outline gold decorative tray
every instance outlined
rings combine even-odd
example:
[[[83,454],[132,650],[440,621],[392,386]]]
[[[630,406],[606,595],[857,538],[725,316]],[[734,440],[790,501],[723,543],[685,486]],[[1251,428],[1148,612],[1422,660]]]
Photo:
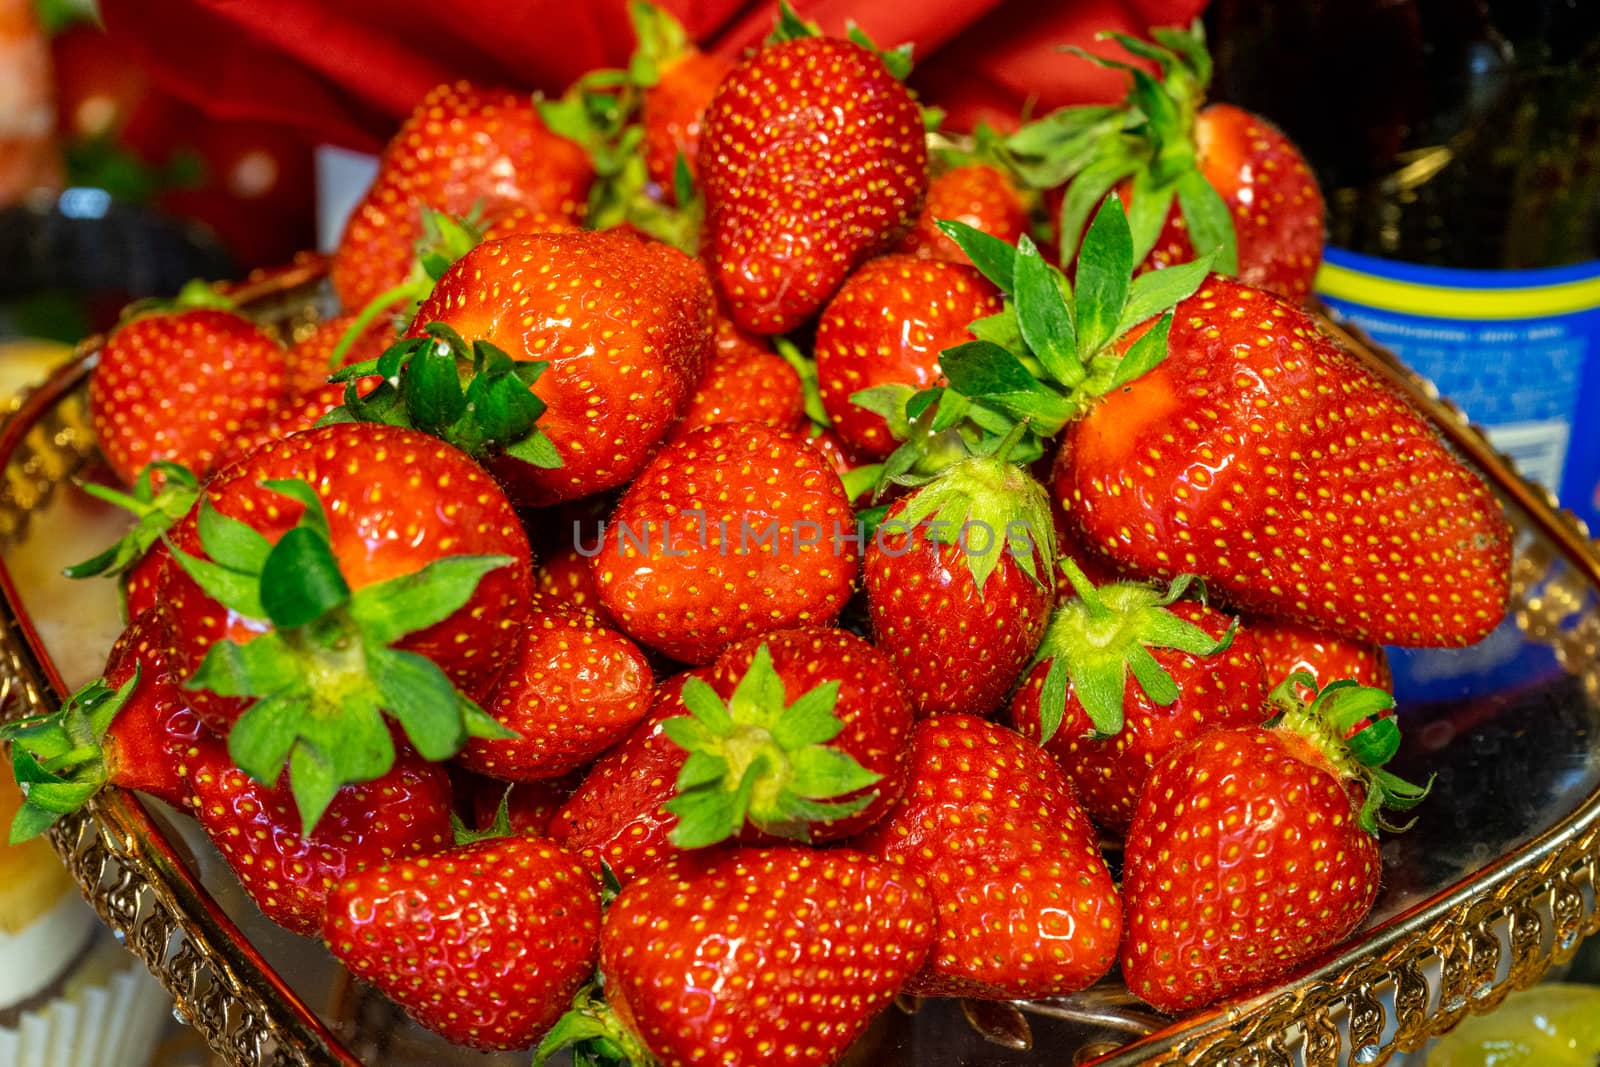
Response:
[[[1397,655],[1406,745],[1393,768],[1406,777],[1440,776],[1414,830],[1384,843],[1385,885],[1374,914],[1356,937],[1296,980],[1185,1019],[1171,1021],[1139,1007],[1113,979],[1072,998],[1022,1005],[927,1002],[884,1014],[849,1058],[864,1065],[994,1063],[1375,1064],[1419,1046],[1469,1013],[1492,1010],[1510,990],[1529,985],[1600,927],[1600,557],[1579,524],[1523,479],[1433,389],[1354,337],[1350,345],[1415,401],[1500,492],[1518,531],[1512,617],[1477,649]],[[52,831],[55,846],[105,921],[172,991],[180,1013],[226,1058],[237,1064],[526,1064],[525,1053],[494,1058],[453,1048],[416,1028],[379,996],[350,981],[320,946],[273,928],[254,911],[203,838],[171,810],[113,789]],[[92,339],[0,427],[0,695],[8,718],[53,710],[70,690],[97,674],[119,624],[112,582],[70,583],[58,571],[109,539],[124,521],[75,487],[73,477],[94,472],[98,461],[85,418],[84,384],[95,362],[99,340]],[[287,333],[306,326],[327,308],[320,268],[310,263],[247,287],[239,294],[255,316]]]

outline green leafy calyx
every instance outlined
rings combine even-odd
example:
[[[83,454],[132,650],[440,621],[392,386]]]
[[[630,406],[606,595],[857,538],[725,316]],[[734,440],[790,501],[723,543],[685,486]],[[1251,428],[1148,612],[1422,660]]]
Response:
[[[305,833],[310,833],[340,786],[378,778],[391,769],[396,753],[385,715],[397,722],[419,754],[435,762],[456,754],[469,736],[504,737],[509,733],[459,691],[431,659],[392,647],[403,636],[444,621],[468,602],[484,575],[513,561],[501,555],[461,555],[435,559],[417,572],[354,589],[346,581],[332,548],[326,514],[314,489],[302,480],[274,480],[262,486],[304,507],[299,521],[274,544],[248,524],[221,514],[202,496],[197,519],[204,559],[172,547],[174,559],[207,594],[238,615],[259,622],[262,631],[245,643],[224,639],[214,643],[185,687],[251,701],[228,735],[228,747],[235,764],[260,782],[273,784],[286,764]]]
[[[114,690],[102,679],[90,683],[71,696],[55,713],[28,718],[0,726],[0,739],[11,743],[13,774],[26,797],[9,830],[12,845],[41,835],[63,815],[78,810],[103,788],[109,776],[103,742],[112,722],[139,684],[139,671]]]
[[[604,998],[600,978],[596,977],[574,995],[572,1006],[547,1033],[535,1050],[532,1067],[541,1067],[562,1049],[572,1048],[574,1064],[584,1067],[649,1067],[657,1062],[639,1040],[622,1022]]]
[[[762,643],[729,699],[724,701],[707,683],[693,676],[685,681],[681,698],[691,714],[668,719],[661,726],[666,736],[688,754],[676,784],[676,795],[665,807],[680,819],[670,838],[680,848],[700,848],[734,837],[747,821],[767,834],[808,842],[812,826],[853,815],[870,803],[876,794],[840,799],[871,787],[881,776],[862,767],[854,757],[829,745],[845,728],[834,712],[840,682],[825,682],[788,704],[783,681],[774,668],[768,647]]]
[[[120,576],[137,564],[170,527],[186,514],[199,494],[198,479],[188,468],[174,462],[158,460],[145,467],[136,478],[130,494],[95,483],[83,482],[79,487],[88,495],[129,511],[136,519],[134,526],[116,542],[94,557],[64,568],[65,576],[76,579],[100,575],[108,577]],[[159,488],[154,484],[157,473],[162,477]]]

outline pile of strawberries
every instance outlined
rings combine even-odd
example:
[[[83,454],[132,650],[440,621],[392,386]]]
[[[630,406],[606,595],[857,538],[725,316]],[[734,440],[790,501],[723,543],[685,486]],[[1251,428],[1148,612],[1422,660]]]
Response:
[[[999,999],[1068,995],[1111,973],[1160,1011],[1180,1014],[1275,982],[1351,935],[1371,907],[1381,880],[1377,832],[1427,792],[1382,768],[1400,743],[1381,645],[1466,646],[1498,625],[1507,601],[1511,534],[1498,502],[1420,416],[1301,309],[1320,256],[1322,200],[1296,149],[1262,119],[1202,100],[1210,63],[1194,30],[1125,39],[1129,99],[951,140],[903,83],[909,55],[819,33],[783,10],[771,40],[735,64],[695,51],[672,20],[639,4],[637,59],[545,102],[465,84],[435,89],[394,137],[331,265],[343,314],[287,350],[207,289],[129,320],[106,342],[90,385],[91,417],[116,485],[86,487],[136,513],[128,538],[73,571],[123,576],[129,624],[99,679],[54,715],[5,728],[28,800],[12,836],[35,835],[108,784],[140,790],[192,811],[268,918],[307,936],[449,1040],[484,1049],[580,1047],[587,1061],[831,1064],[897,994]]]

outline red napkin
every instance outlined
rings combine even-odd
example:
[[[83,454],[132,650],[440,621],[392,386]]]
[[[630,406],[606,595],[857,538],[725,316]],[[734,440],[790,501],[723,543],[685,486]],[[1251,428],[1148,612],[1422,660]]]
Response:
[[[255,119],[294,126],[327,143],[368,151],[378,148],[429,87],[457,77],[554,93],[592,67],[624,64],[633,44],[623,0],[272,0],[100,0],[107,30],[142,59],[160,85],[218,117]],[[952,128],[964,128],[980,116],[1009,125],[1031,99],[1035,112],[1066,104],[1120,98],[1124,79],[1057,50],[1064,43],[1126,58],[1115,46],[1093,40],[1097,30],[1139,33],[1149,25],[1187,24],[1204,6],[1205,0],[899,0],[793,0],[794,9],[829,32],[841,32],[852,18],[883,46],[912,41],[918,63],[912,81],[927,101],[947,108]],[[769,32],[776,10],[775,0],[663,0],[704,47],[735,55]]]

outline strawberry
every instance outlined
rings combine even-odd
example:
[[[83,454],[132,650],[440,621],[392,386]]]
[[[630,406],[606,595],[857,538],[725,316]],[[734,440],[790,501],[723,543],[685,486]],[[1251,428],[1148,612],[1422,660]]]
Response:
[[[1026,179],[1047,192],[1046,201],[1058,216],[1062,261],[1069,260],[1092,210],[1115,188],[1133,222],[1135,260],[1143,271],[1191,261],[1199,254],[1216,251],[1215,268],[1298,303],[1306,300],[1320,262],[1324,231],[1324,204],[1311,170],[1297,148],[1269,122],[1228,104],[1201,105],[1211,74],[1211,62],[1199,33],[1168,28],[1153,30],[1154,43],[1122,35],[1112,35],[1130,54],[1157,63],[1160,78],[1130,64],[1078,52],[1081,57],[1128,74],[1132,84],[1122,106],[1068,108],[1046,116],[1009,137],[1006,148]]]
[[[1053,602],[1054,538],[1045,491],[1027,473],[998,455],[965,459],[888,509],[864,555],[864,581],[874,640],[899,671],[919,715],[952,711],[986,715],[1001,705],[1044,632]]]
[[[1030,669],[1011,700],[1010,719],[1021,734],[1045,745],[1070,779],[1092,820],[1115,835],[1126,831],[1146,776],[1161,758],[1209,727],[1258,725],[1266,719],[1267,684],[1261,656],[1251,632],[1205,604],[1179,599],[1189,583],[1178,581],[1164,594],[1146,585],[1123,582],[1094,588],[1070,562],[1064,569],[1082,586],[1081,595],[1061,605],[1053,616]]]
[[[531,614],[485,707],[489,714],[517,736],[504,738],[470,738],[456,760],[477,773],[507,780],[534,780],[556,777],[593,761],[634,726],[647,712],[654,686],[649,664],[629,639],[583,613],[535,611]]]
[[[286,357],[280,345],[252,322],[231,311],[211,306],[140,316],[117,329],[103,347],[89,385],[89,417],[96,439],[111,469],[124,484],[133,484],[140,471],[153,461],[166,460],[202,472],[244,422],[278,403],[287,392]]]
[[[535,579],[535,588],[539,608],[546,611],[565,610],[586,613],[602,626],[615,626],[600,602],[598,588],[593,579],[587,558],[578,550],[578,543],[575,538],[543,553]],[[582,526],[574,526],[574,538],[581,533]]]
[[[330,374],[341,367],[377,358],[394,339],[394,331],[388,323],[377,321],[363,326],[334,363],[334,352],[356,321],[357,315],[346,313],[318,322],[287,350],[288,390],[292,396],[318,391],[326,385]]]
[[[690,178],[696,177],[705,112],[720,82],[733,69],[733,63],[723,55],[701,51],[690,42],[684,28],[671,15],[647,3],[637,2],[628,5],[638,44],[629,69],[644,86],[638,110],[642,137],[640,149],[648,178],[668,201],[676,199],[677,171],[680,156]]]
[[[285,760],[308,833],[338,784],[376,778],[392,765],[395,750],[381,712],[391,714],[423,757],[442,760],[458,751],[470,730],[493,736],[505,732],[472,702],[487,695],[505,665],[504,647],[521,626],[532,598],[529,545],[513,509],[487,476],[461,453],[425,435],[395,427],[337,425],[316,429],[267,445],[219,474],[206,486],[199,503],[170,533],[177,566],[168,566],[160,594],[173,622],[174,663],[191,706],[228,737],[232,758],[260,781],[275,781]]]
[[[690,714],[664,720],[662,732],[689,755],[677,778],[677,795],[664,808],[681,819],[669,837],[679,848],[699,848],[737,836],[748,842],[770,841],[773,837],[819,842],[844,838],[873,824],[897,801],[905,786],[912,708],[888,661],[861,638],[839,630],[800,628],[748,639],[731,647],[719,657],[707,682],[691,677],[683,682],[682,701]]]
[[[14,843],[40,834],[65,812],[77,809],[108,785],[143,792],[178,806],[187,798],[186,768],[204,749],[221,748],[181,699],[168,664],[168,623],[158,608],[136,616],[111,649],[104,677],[75,692],[55,713],[0,725],[0,739],[9,741],[16,780],[27,785],[27,797],[10,830]]]
[[[624,493],[590,561],[603,604],[625,634],[685,663],[707,663],[735,640],[799,625],[826,625],[837,616],[852,590],[859,559],[855,521],[841,483],[821,454],[798,439],[751,422],[703,427],[664,447]]]
[[[757,422],[775,429],[796,429],[806,417],[801,376],[784,358],[744,334],[719,313],[716,328],[716,351],[668,436],[670,441],[677,439],[702,426],[744,421]]]
[[[1169,579],[1193,573],[1234,606],[1385,644],[1454,646],[1477,642],[1503,618],[1509,593],[1510,525],[1481,477],[1458,460],[1423,416],[1374,371],[1324,333],[1306,312],[1268,293],[1204,271],[1209,258],[1132,278],[1132,235],[1117,198],[1107,198],[1086,236],[1070,301],[1058,277],[1027,240],[1015,249],[952,223],[953,235],[1012,299],[1015,324],[1009,342],[977,341],[943,353],[941,362],[952,391],[974,416],[1015,420],[1042,438],[1061,434],[1051,482],[1075,538],[1128,573]]]
[[[1324,688],[1308,707],[1292,695],[1297,676],[1273,693],[1285,713],[1276,728],[1215,728],[1170,755],[1153,770],[1140,797],[1123,858],[1127,930],[1120,960],[1129,991],[1165,1013],[1187,1012],[1276,979],[1313,960],[1350,934],[1367,914],[1376,898],[1381,873],[1376,832],[1389,826],[1379,814],[1384,805],[1402,810],[1415,806],[1427,792],[1380,768],[1400,744],[1390,696],[1343,681]]]
[[[914,226],[894,251],[900,254],[966,264],[968,259],[958,245],[937,226],[938,220],[947,219],[958,221],[1012,244],[1029,231],[1028,211],[1022,195],[1006,172],[990,163],[969,162],[938,173],[930,180],[924,206]]]
[[[373,183],[352,213],[331,262],[330,276],[335,291],[346,310],[358,309],[405,280],[413,260],[413,246],[422,232],[421,207],[463,217],[477,204],[490,215],[521,205],[575,219],[581,214],[593,170],[582,148],[548,130],[529,97],[460,82],[438,86],[425,96],[385,148]]]
[[[833,297],[819,318],[814,351],[822,403],[837,434],[861,455],[884,459],[896,449],[898,441],[881,414],[855,403],[856,395],[870,388],[898,398],[900,406],[913,393],[940,380],[939,352],[973,338],[967,327],[975,320],[998,313],[1003,307],[998,290],[969,265],[893,254],[872,260],[853,273]]]
[[[349,419],[410,424],[450,440],[488,466],[518,504],[543,505],[582,497],[622,484],[637,474],[673,423],[700,375],[712,348],[712,296],[702,266],[671,247],[625,234],[583,232],[518,235],[480,245],[449,267],[422,305],[404,341],[378,361],[346,369],[346,379],[377,371],[390,381],[347,412]]]
[[[503,805],[509,828],[520,835],[547,836],[547,828],[551,820],[581,781],[581,777],[570,775],[557,779],[510,783],[472,775],[468,789],[474,826],[480,829],[492,828]]]
[[[1319,686],[1340,679],[1349,679],[1365,686],[1393,692],[1393,682],[1386,653],[1381,646],[1279,619],[1251,618],[1244,623],[1260,647],[1269,683],[1274,685],[1296,672],[1308,673]]]
[[[766,45],[742,62],[720,84],[705,113],[698,163],[706,213],[704,242],[718,290],[736,324],[754,334],[789,332],[817,312],[860,262],[895,245],[915,219],[925,194],[927,158],[922,118],[916,101],[876,53],[852,41],[802,35]]]
[[[937,910],[937,937],[924,967],[906,986],[907,992],[929,995],[1006,999],[1062,995],[1087,987],[1110,970],[1122,928],[1118,896],[1088,820],[1058,766],[1042,749],[1012,731],[969,715],[952,714],[921,720],[913,730],[911,783],[901,805],[850,846],[899,866],[928,886]]]
[[[522,836],[482,839],[431,855],[395,859],[352,873],[330,891],[321,933],[331,952],[357,977],[379,988],[421,1024],[457,1044],[484,1050],[516,1050],[531,1046],[561,1016],[595,964],[601,918],[599,888],[574,857],[547,840]]]
[[[621,741],[595,763],[576,790],[551,819],[547,831],[550,837],[581,857],[598,878],[604,865],[623,886],[678,851],[668,838],[679,820],[664,805],[674,797],[676,783],[688,753],[668,738],[662,727],[665,720],[690,714],[683,700],[683,688],[692,677],[703,681],[711,675],[708,667],[671,677],[658,686],[647,716]]]
[[[376,779],[339,788],[309,833],[304,828],[306,820],[286,779],[268,787],[231,764],[224,752],[194,765],[189,778],[195,815],[252,900],[268,919],[296,933],[314,937],[321,929],[330,891],[340,880],[364,866],[447,848],[452,840],[450,786],[443,768],[406,753]]]
[[[549,1035],[534,1057],[538,1065],[566,1043],[603,1042],[638,1063],[654,1061],[672,1067],[708,1062],[781,1064],[787,1067],[823,1067],[838,1060],[921,964],[931,939],[934,918],[927,893],[901,871],[844,848],[821,852],[786,847],[721,851],[684,857],[627,885],[609,908],[601,931],[600,972],[605,1001],[590,996]]]

